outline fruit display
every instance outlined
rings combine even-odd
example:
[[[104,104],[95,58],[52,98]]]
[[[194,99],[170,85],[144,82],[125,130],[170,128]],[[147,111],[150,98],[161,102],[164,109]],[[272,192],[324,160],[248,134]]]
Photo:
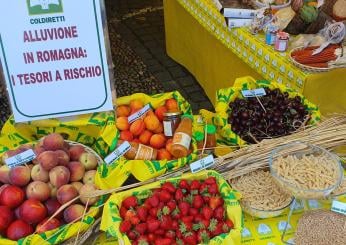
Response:
[[[310,115],[301,97],[297,96],[291,98],[288,92],[282,92],[277,88],[272,90],[268,88],[265,88],[266,95],[261,97],[237,98],[229,104],[229,116],[228,121],[231,126],[232,130],[244,140],[250,143],[255,143],[267,138],[283,136],[290,134],[295,131],[308,122]]]
[[[35,159],[23,165],[10,168],[6,165],[1,166],[0,173],[0,179],[1,183],[0,188],[0,232],[1,236],[16,241],[34,233],[42,233],[59,227],[64,224],[77,221],[81,219],[86,209],[97,202],[99,198],[78,198],[80,193],[92,192],[98,189],[94,183],[94,178],[98,164],[99,158],[87,148],[81,145],[66,142],[60,134],[52,133],[41,139],[36,145],[32,146],[28,145],[22,146],[15,150],[11,150],[4,154],[3,159],[13,156],[28,149],[32,149],[36,155]],[[71,203],[72,204],[56,215],[55,213],[62,205]]]
[[[120,131],[119,142],[128,141],[131,145],[133,149],[125,154],[125,158],[131,160],[135,159],[138,160],[170,160],[174,159],[171,149],[172,143],[172,137],[165,136],[164,131],[164,125],[163,121],[166,113],[171,112],[180,112],[177,100],[173,98],[170,98],[166,100],[159,106],[153,109],[150,109],[136,120],[130,123],[128,118],[143,108],[145,105],[140,99],[132,99],[128,105],[119,105],[116,109],[117,118],[116,121],[116,128]],[[152,154],[139,154],[141,148],[144,151]]]
[[[122,201],[120,209],[120,215],[122,219],[118,230],[130,239],[132,244],[141,244],[145,242],[148,244],[199,244],[199,243],[208,244],[211,239],[224,233],[229,233],[234,227],[233,221],[228,218],[226,214],[226,208],[215,177],[209,177],[204,180],[190,180],[182,179],[176,183],[170,182],[163,182],[160,188],[153,189],[144,199],[133,195],[126,198]]]

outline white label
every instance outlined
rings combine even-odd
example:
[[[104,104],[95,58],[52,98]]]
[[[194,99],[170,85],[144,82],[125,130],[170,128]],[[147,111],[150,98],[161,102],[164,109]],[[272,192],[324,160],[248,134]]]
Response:
[[[142,109],[141,109],[135,113],[129,116],[128,118],[128,122],[131,123],[137,120],[142,117],[145,113],[149,111],[151,108],[150,104],[145,105]]]
[[[191,141],[191,137],[187,134],[186,133],[178,132],[179,133],[175,133],[173,139],[173,144],[179,144],[183,146],[187,149],[189,149]]]
[[[131,146],[128,141],[124,141],[119,147],[106,157],[105,156],[104,160],[106,164],[110,164],[117,160],[118,159],[131,149]]]
[[[194,173],[198,172],[211,166],[214,164],[214,157],[211,155],[208,156],[192,163],[190,165],[191,172]]]
[[[36,155],[32,149],[30,149],[23,152],[12,157],[6,159],[5,161],[6,165],[10,168],[14,168],[14,167],[22,165],[30,161],[31,161],[36,158]]]
[[[106,49],[100,0],[29,0],[25,1],[1,1],[0,30],[0,58],[14,115],[16,122],[21,122],[60,117],[113,110],[107,54]],[[83,11],[75,11],[82,6]]]
[[[265,88],[258,88],[260,89],[248,90],[244,90],[242,91],[242,95],[245,97],[254,97],[265,96],[266,94],[265,90],[263,89]]]
[[[334,200],[332,203],[331,211],[332,209],[332,211],[346,215],[346,203],[345,203],[338,201]]]
[[[172,123],[171,121],[163,121],[164,133],[165,136],[173,136]]]

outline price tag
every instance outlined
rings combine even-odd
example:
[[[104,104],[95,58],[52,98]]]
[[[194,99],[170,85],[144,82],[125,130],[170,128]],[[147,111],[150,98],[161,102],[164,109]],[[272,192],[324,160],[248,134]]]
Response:
[[[346,215],[346,203],[345,203],[338,201],[334,200],[332,203],[331,211],[332,211]]]
[[[149,111],[151,108],[150,104],[145,105],[142,109],[141,109],[135,113],[129,116],[128,118],[128,122],[131,123],[137,120],[142,117],[145,113]]]
[[[128,151],[131,149],[131,146],[128,141],[125,141],[114,151],[106,157],[105,158],[104,160],[106,164],[110,164],[118,159],[122,156]]]
[[[265,90],[263,89],[265,88],[258,88],[260,89],[248,90],[243,90],[242,93],[243,97],[256,97],[265,96],[266,94]]]
[[[21,153],[6,159],[5,161],[6,165],[10,168],[14,168],[14,167],[22,165],[30,161],[31,161],[36,158],[36,155],[32,149],[30,149]]]
[[[214,164],[214,157],[211,155],[208,156],[192,163],[190,165],[191,172],[194,173],[198,172],[211,166]]]

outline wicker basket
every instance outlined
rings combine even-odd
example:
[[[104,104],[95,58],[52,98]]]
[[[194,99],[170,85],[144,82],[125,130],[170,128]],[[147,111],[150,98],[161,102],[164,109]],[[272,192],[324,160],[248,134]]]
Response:
[[[64,141],[67,142],[68,142],[70,146],[79,145],[83,147],[84,147],[85,151],[92,154],[97,158],[98,164],[99,165],[103,163],[104,162],[102,158],[91,148],[83,144],[77,142],[66,140]]]

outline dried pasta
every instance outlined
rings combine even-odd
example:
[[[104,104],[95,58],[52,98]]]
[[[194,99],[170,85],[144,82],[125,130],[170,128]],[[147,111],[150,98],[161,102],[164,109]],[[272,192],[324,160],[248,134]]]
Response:
[[[233,188],[241,193],[242,195],[241,203],[252,208],[260,210],[276,210],[288,206],[292,200],[291,196],[284,193],[280,189],[275,183],[269,171],[259,170],[255,171],[232,180],[231,179],[231,184]]]

